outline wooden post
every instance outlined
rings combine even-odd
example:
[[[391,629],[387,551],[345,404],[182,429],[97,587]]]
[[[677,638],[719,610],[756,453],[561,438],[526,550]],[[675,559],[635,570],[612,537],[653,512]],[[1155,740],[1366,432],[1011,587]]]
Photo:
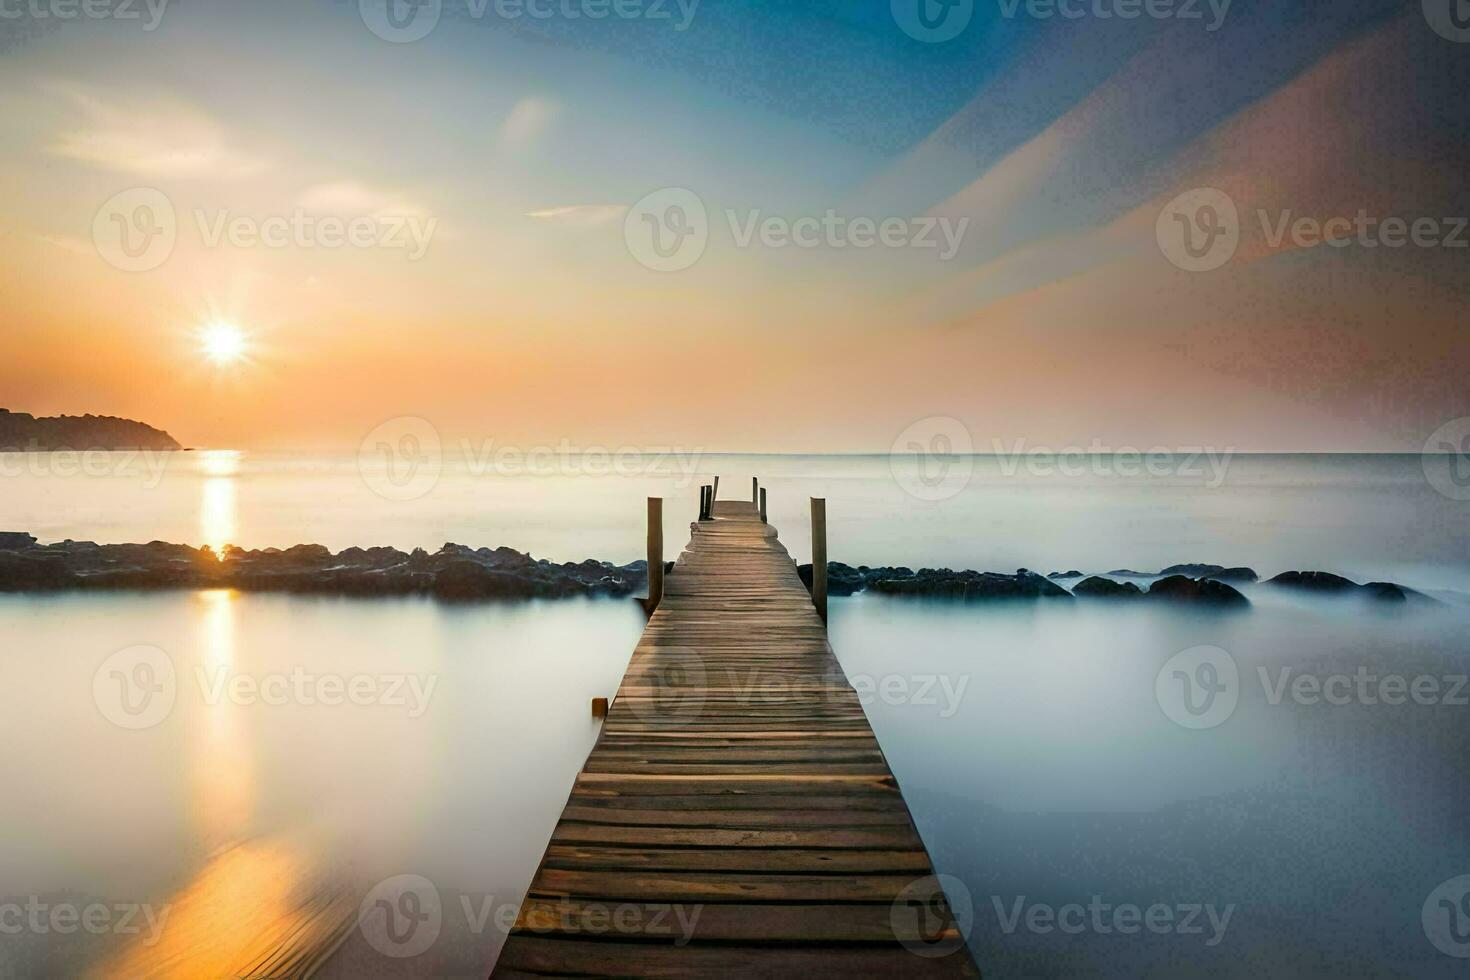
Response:
[[[768,523],[767,510],[767,493],[766,488],[760,488],[759,495],[759,512],[762,523]]]
[[[818,613],[825,625],[828,618],[826,513],[825,508],[825,498],[811,498],[812,550],[812,597]]]
[[[754,477],[752,479],[752,506],[758,508],[759,504],[759,487],[758,478]]]
[[[711,487],[708,485],[702,485],[701,490],[699,520],[704,521],[709,519],[712,510],[711,501]]]
[[[662,597],[664,572],[663,543],[662,498],[649,496],[647,503],[647,559],[648,597],[645,603],[646,612],[651,615],[656,609]]]
[[[609,699],[605,697],[594,697],[591,701],[591,713],[594,718],[606,718],[609,708]]]
[[[719,476],[717,474],[713,479],[711,498],[711,516],[713,516],[713,512],[714,504],[718,497]]]

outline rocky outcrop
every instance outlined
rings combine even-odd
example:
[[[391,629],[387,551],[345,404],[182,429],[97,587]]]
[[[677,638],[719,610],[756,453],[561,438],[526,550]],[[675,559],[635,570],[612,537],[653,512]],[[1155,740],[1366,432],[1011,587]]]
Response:
[[[1249,605],[1249,600],[1240,592],[1228,584],[1211,578],[1192,579],[1183,575],[1170,575],[1152,584],[1146,594],[1148,598],[1224,607],[1241,607]]]
[[[1336,574],[1319,571],[1288,571],[1280,574],[1268,580],[1266,584],[1299,591],[1327,595],[1348,595],[1388,602],[1399,603],[1411,600],[1433,602],[1428,596],[1407,587],[1388,582],[1371,582],[1361,585]]]
[[[1058,571],[1048,574],[1047,578],[1054,580],[1072,578],[1079,578],[1083,577],[1083,573],[1075,569],[1064,572]]]
[[[915,571],[905,566],[853,566],[831,561],[828,566],[828,596],[851,595],[864,590],[890,595],[952,598],[972,600],[1001,599],[1072,598],[1068,591],[1039,574],[1021,568],[1015,575],[968,570],[934,569],[925,568]],[[804,584],[811,589],[811,565],[798,565],[798,572]]]
[[[162,451],[179,450],[184,448],[166,432],[132,420],[106,416],[77,416],[37,417],[0,408],[0,451],[22,451],[43,452],[67,450],[145,450]]]
[[[1120,583],[1098,576],[1092,576],[1076,584],[1072,591],[1075,596],[1089,598],[1141,598],[1145,594],[1136,583]]]
[[[432,555],[419,548],[409,554],[390,547],[350,548],[336,554],[321,545],[300,545],[287,549],[246,550],[229,546],[219,555],[210,549],[163,543],[111,545],[72,541],[40,546],[27,534],[0,533],[0,591],[49,591],[67,589],[237,588],[241,590],[372,596],[423,594],[452,600],[630,594],[646,582],[646,563],[640,560],[619,567],[606,562],[553,563],[504,547],[494,549],[448,544]]]

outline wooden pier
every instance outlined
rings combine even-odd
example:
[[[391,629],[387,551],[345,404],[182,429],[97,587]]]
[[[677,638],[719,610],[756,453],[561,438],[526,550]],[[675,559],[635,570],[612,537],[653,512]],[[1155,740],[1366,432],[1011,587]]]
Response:
[[[704,497],[688,548],[648,602],[653,613],[533,880],[492,976],[759,977],[978,976],[897,784],[859,702],[830,649],[822,616],[757,502],[717,501],[713,489]]]

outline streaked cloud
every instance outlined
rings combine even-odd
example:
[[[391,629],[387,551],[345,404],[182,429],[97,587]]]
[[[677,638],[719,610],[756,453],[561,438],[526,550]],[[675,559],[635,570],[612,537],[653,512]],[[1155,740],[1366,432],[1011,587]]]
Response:
[[[580,227],[593,227],[602,225],[616,220],[627,212],[628,207],[624,205],[571,205],[528,212],[526,216],[537,219],[562,223]]]
[[[261,173],[269,161],[236,147],[225,127],[202,111],[175,100],[125,100],[74,85],[50,85],[43,90],[68,102],[76,120],[45,147],[48,153],[103,169],[148,178],[181,178],[204,177],[236,179]]]

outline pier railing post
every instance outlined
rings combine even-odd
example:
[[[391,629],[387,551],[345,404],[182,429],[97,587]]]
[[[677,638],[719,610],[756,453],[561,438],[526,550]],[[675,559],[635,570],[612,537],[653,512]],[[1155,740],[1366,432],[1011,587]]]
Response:
[[[752,476],[752,506],[758,508],[759,504],[759,485],[758,478]]]
[[[664,572],[663,542],[662,497],[649,497],[647,501],[647,562],[648,596],[645,605],[646,612],[651,615],[662,599]]]
[[[768,523],[767,510],[767,493],[766,488],[760,488],[759,493],[759,512],[762,523]]]
[[[819,616],[825,625],[828,618],[827,554],[825,498],[811,498],[812,552],[812,598]]]
[[[713,516],[713,510],[714,504],[718,497],[719,475],[714,475],[711,496],[711,516]]]

